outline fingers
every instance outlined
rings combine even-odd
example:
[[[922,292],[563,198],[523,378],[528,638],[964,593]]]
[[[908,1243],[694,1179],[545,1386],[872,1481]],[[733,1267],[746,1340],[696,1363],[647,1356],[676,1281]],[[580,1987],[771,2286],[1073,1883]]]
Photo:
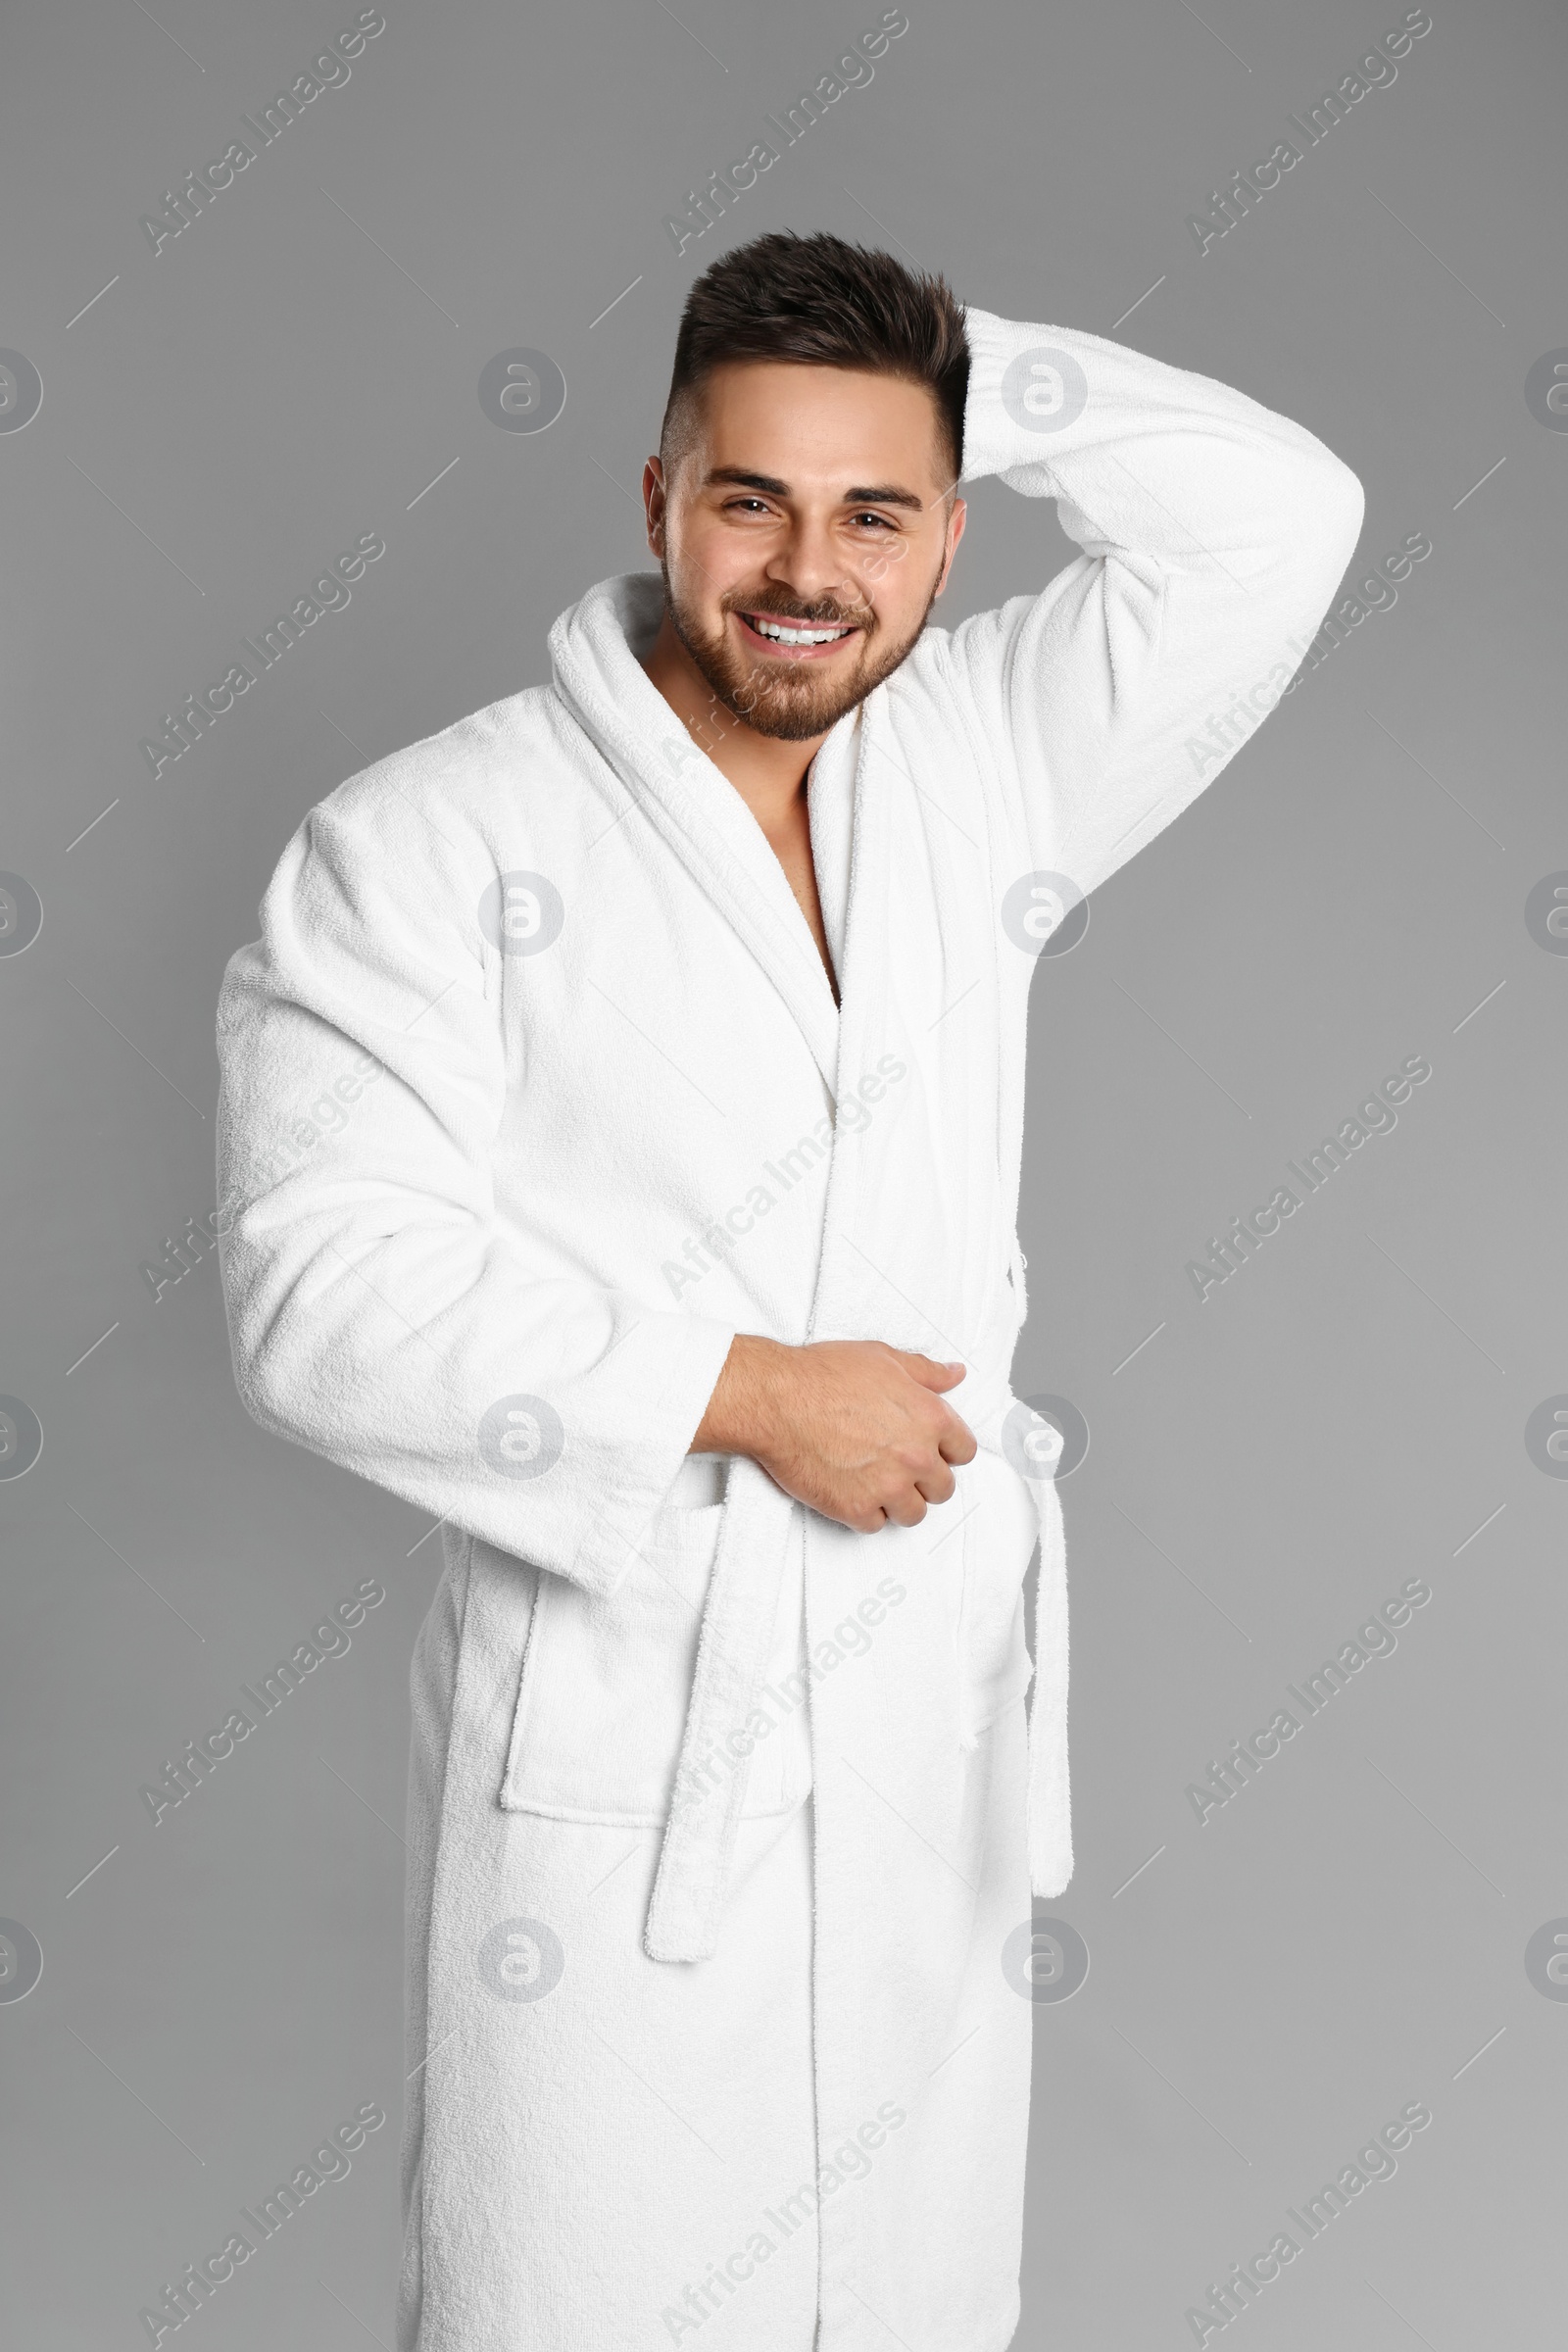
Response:
[[[956,1489],[956,1482],[951,1470],[944,1464],[914,1478],[913,1484],[916,1491],[928,1504],[941,1504],[951,1499]]]
[[[939,1394],[958,1385],[966,1375],[966,1367],[959,1361],[941,1361],[913,1352],[893,1350],[912,1378],[929,1391]],[[952,1407],[943,1410],[936,1444],[943,1461],[963,1465],[973,1460],[978,1449],[972,1432]]]
[[[976,1441],[967,1427],[956,1414],[951,1414],[949,1427],[945,1429],[938,1443],[939,1453],[945,1462],[965,1466],[975,1459],[978,1449]]]
[[[941,1393],[959,1384],[966,1375],[966,1367],[959,1361],[941,1361],[915,1352],[893,1350],[912,1378],[928,1389]]]
[[[887,1523],[910,1529],[922,1523],[930,1507],[950,1501],[956,1491],[956,1481],[945,1464],[912,1477],[908,1484],[880,1503],[870,1505],[855,1517],[830,1509],[827,1515],[841,1518],[841,1523],[861,1534],[877,1533]]]
[[[945,1504],[956,1492],[956,1481],[947,1463],[939,1458],[936,1464],[913,1474],[908,1486],[886,1506],[887,1516],[901,1526],[911,1527],[921,1524],[930,1506]]]

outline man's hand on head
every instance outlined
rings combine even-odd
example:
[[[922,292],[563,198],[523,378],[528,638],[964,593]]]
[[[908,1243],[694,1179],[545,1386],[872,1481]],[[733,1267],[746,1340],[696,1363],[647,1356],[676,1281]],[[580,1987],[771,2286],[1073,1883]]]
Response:
[[[859,1533],[875,1532],[890,1520],[905,1527],[920,1523],[930,1504],[949,1500],[956,1489],[952,1466],[968,1464],[978,1451],[972,1434],[943,1396],[965,1377],[965,1367],[865,1341],[822,1342],[797,1348],[744,1333],[735,1338],[689,1451],[744,1453],[757,1461],[788,1494]]]

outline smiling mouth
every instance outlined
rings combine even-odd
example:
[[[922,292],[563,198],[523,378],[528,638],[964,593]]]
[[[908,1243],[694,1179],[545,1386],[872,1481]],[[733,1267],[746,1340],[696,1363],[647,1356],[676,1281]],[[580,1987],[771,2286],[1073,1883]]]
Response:
[[[859,633],[858,624],[816,623],[795,619],[783,619],[767,613],[748,613],[740,611],[736,616],[749,640],[777,656],[788,656],[794,659],[821,658],[851,637]]]

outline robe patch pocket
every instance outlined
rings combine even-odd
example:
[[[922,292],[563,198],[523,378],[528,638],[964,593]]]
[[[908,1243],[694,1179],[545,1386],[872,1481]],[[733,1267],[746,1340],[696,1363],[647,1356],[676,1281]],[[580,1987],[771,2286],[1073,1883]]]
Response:
[[[692,1686],[702,1616],[726,1506],[718,1503],[696,1507],[669,1506],[656,1514],[618,1590],[610,1599],[593,1599],[576,1583],[540,1569],[528,1570],[537,1586],[519,1669],[511,1740],[499,1800],[502,1808],[601,1825],[661,1825],[667,1816]],[[755,1779],[748,1790],[747,1813],[767,1802]]]

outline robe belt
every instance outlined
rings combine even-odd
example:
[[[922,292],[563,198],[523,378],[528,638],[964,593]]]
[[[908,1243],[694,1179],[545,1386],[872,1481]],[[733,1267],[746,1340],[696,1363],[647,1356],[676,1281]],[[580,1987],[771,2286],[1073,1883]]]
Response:
[[[673,1962],[705,1959],[713,1953],[749,1774],[749,1763],[735,1760],[727,1742],[757,1708],[773,1637],[789,1544],[802,1538],[797,1504],[748,1456],[731,1460],[719,1543],[711,1569],[674,1788],[644,1930],[644,1947],[651,1959]],[[1007,1460],[1025,1479],[1036,1506],[1041,1553],[1036,1617],[1034,1694],[1029,1723],[1027,1833],[1031,1892],[1050,1898],[1063,1891],[1072,1870],[1067,1759],[1067,1603],[1062,1515],[1051,1467],[1039,1469],[1018,1437],[1039,1423],[1004,1381],[980,1384],[972,1373],[963,1397],[963,1414],[979,1445]]]

